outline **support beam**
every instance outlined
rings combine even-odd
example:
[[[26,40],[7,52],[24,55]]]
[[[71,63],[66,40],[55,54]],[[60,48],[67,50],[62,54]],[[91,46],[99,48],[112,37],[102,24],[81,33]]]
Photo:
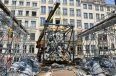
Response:
[[[29,34],[27,30],[19,23],[17,19],[10,11],[2,2],[1,0],[0,1],[0,8],[10,17],[11,17],[14,22],[27,34]]]
[[[81,37],[86,35],[91,34],[93,33],[101,30],[111,26],[115,24],[116,24],[116,13],[114,14],[108,18],[100,22],[91,28],[86,30],[83,32],[77,35]]]

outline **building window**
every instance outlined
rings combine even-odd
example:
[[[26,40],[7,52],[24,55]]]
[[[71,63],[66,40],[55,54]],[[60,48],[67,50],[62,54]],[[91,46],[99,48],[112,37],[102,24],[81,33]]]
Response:
[[[98,11],[99,11],[99,5],[95,5],[95,10]]]
[[[33,7],[37,7],[37,3],[35,2],[33,2],[32,5]]]
[[[76,16],[81,17],[81,9],[76,9]]]
[[[88,23],[84,23],[84,27],[85,29],[89,29],[89,27]]]
[[[100,6],[100,11],[104,11],[104,7],[102,6]]]
[[[84,18],[87,19],[88,19],[88,13],[84,13]]]
[[[29,16],[29,11],[26,11],[26,16]]]
[[[115,49],[115,47],[114,43],[111,43],[111,48],[113,49]],[[114,51],[116,50],[112,50]]]
[[[56,24],[60,24],[60,20],[58,19],[56,19],[55,22]]]
[[[18,13],[19,16],[22,16],[23,15],[23,11],[21,10],[19,10]]]
[[[105,34],[98,34],[98,41],[100,42],[104,41],[105,43],[107,40],[107,35]]]
[[[12,53],[11,48],[12,50],[12,44],[11,43],[7,43],[7,48],[9,48],[8,51],[8,53]]]
[[[19,53],[19,44],[15,44],[15,47],[13,48],[17,49],[15,52],[15,53]]]
[[[72,25],[76,24],[75,23],[74,19],[70,19],[70,24]]]
[[[28,21],[25,21],[25,27],[28,27]]]
[[[32,11],[32,16],[36,16],[36,11]]]
[[[14,57],[13,63],[14,62],[18,62],[19,61],[19,57]]]
[[[87,9],[87,4],[83,4],[83,9]]]
[[[45,22],[45,17],[40,17],[40,23],[42,26]]]
[[[76,6],[80,6],[81,5],[81,1],[80,0],[76,0]]]
[[[89,19],[93,19],[93,13],[89,13]]]
[[[27,45],[23,45],[23,53],[26,53],[27,47]]]
[[[48,2],[49,4],[53,4],[53,0],[49,0]]]
[[[66,5],[67,5],[67,0],[63,0],[63,4]]]
[[[88,54],[90,51],[90,45],[85,45],[85,49]]]
[[[89,35],[86,35],[85,38],[85,40],[89,40]]]
[[[30,45],[29,47],[29,51],[30,53],[34,53],[34,45]]]
[[[107,7],[107,11],[110,11],[110,7]]]
[[[74,5],[74,0],[68,0],[70,1],[70,5]]]
[[[91,34],[90,37],[91,35],[91,40],[95,40],[95,34]]]
[[[85,40],[89,40],[89,35],[86,35],[85,38]]]
[[[100,20],[100,16],[97,12],[96,14],[96,20],[99,21]]]
[[[70,16],[74,16],[74,8],[70,8]]]
[[[9,0],[4,0],[4,4],[9,4]]]
[[[78,53],[82,53],[80,52],[84,49],[82,49],[82,45],[77,45],[77,47]]]
[[[30,2],[26,2],[26,6],[30,6]]]
[[[15,10],[11,10],[11,12],[14,16],[15,14]]]
[[[103,34],[102,37],[103,41],[107,41],[108,39],[106,38],[108,38],[106,34]]]
[[[95,45],[91,45],[91,52],[94,53],[96,49],[96,46]]]
[[[46,3],[46,0],[41,0],[41,3]]]
[[[36,21],[31,21],[31,25],[32,27],[36,27]]]
[[[77,20],[77,28],[82,27],[82,25],[81,20]]]
[[[30,33],[30,40],[35,40],[35,33]]]
[[[12,1],[12,5],[16,5],[16,1]]]
[[[92,10],[92,5],[90,3],[88,6],[88,9]]]
[[[41,14],[46,14],[46,7],[45,6],[41,6]]]
[[[67,8],[63,8],[63,15],[67,15]]]
[[[67,19],[63,19],[63,24],[68,24],[68,20]]]
[[[19,1],[19,5],[23,6],[24,4],[24,2],[23,1]]]
[[[48,12],[50,12],[53,8],[54,7],[48,6]]]
[[[101,14],[101,19],[103,20],[105,18],[104,14]]]
[[[106,13],[109,18],[111,13],[109,12],[108,12]]]
[[[94,26],[94,24],[92,23],[90,23],[90,28]]]

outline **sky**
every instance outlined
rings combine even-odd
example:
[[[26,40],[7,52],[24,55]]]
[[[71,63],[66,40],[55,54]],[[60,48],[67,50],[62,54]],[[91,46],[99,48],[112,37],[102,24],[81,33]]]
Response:
[[[114,4],[114,1],[116,0],[106,0],[106,3],[109,4]]]

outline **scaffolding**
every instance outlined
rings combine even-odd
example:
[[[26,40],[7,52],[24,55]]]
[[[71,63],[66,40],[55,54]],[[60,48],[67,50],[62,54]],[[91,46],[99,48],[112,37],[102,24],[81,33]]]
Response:
[[[22,49],[19,48],[19,45],[21,43],[25,40],[20,38],[24,37],[24,38],[28,36],[26,35],[29,35],[28,31],[24,28],[22,24],[18,22],[17,18],[13,15],[5,5],[0,1],[0,6],[1,10],[0,15],[0,75],[3,76],[7,76],[7,72],[8,72],[10,67],[14,60],[14,55],[15,57],[17,52],[18,54],[19,50],[21,53]],[[14,45],[17,44],[18,46]]]
[[[115,48],[116,46],[114,46],[115,44],[115,38],[116,40],[115,36],[115,32],[116,28],[115,29],[116,25],[115,27],[116,21],[116,12],[114,11],[108,16],[110,17],[105,17],[107,18],[103,20],[98,23],[94,26],[89,29],[88,29],[84,31],[79,34],[78,33],[78,37],[84,38],[82,37],[89,36],[91,34],[96,34],[95,38],[94,42],[95,40],[96,46],[96,47],[94,51],[94,56],[104,55],[108,55],[111,54],[111,51],[115,51]],[[89,45],[91,45],[91,41],[92,42],[90,39],[89,43],[90,41]],[[86,51],[89,50],[89,54],[90,52],[90,50],[88,49],[86,49]]]

